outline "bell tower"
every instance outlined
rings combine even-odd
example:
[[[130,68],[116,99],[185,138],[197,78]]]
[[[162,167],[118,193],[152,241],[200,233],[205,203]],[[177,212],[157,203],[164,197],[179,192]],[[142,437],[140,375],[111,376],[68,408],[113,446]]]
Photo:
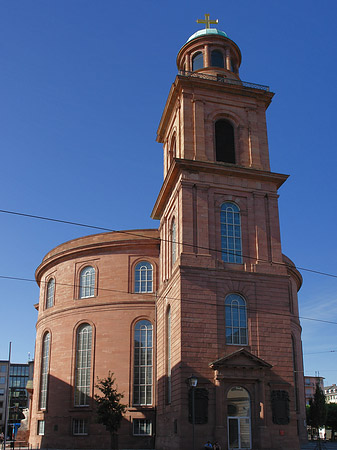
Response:
[[[225,32],[210,27],[211,22],[207,14],[204,22],[207,27],[193,34],[179,51],[177,58],[178,74],[170,90],[157,133],[157,141],[164,145],[164,181],[151,216],[160,220],[161,249],[160,264],[160,286],[157,298],[157,409],[156,444],[158,449],[190,448],[192,440],[199,449],[207,440],[219,442],[222,448],[298,449],[300,440],[305,437],[305,420],[301,331],[298,315],[297,293],[303,280],[292,262],[281,252],[278,207],[278,190],[288,176],[270,171],[265,113],[273,97],[268,87],[240,80],[241,51]],[[198,378],[197,388],[190,388],[186,382],[192,374]]]

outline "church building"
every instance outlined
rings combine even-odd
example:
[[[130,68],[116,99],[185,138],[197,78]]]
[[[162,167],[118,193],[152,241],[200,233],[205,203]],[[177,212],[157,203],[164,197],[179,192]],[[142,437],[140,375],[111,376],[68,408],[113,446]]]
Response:
[[[119,449],[201,450],[206,441],[218,442],[223,450],[238,449],[298,450],[306,435],[302,353],[297,294],[303,280],[292,261],[282,253],[279,228],[278,191],[288,176],[270,170],[266,122],[266,111],[273,97],[268,87],[242,81],[239,74],[241,55],[239,47],[222,31],[211,27],[212,21],[205,15],[205,28],[192,35],[177,53],[178,73],[170,90],[157,132],[157,141],[164,146],[164,180],[151,215],[160,221],[159,229],[139,229],[85,236],[59,245],[45,256],[36,271],[36,279],[40,289],[37,326],[34,375],[29,444],[35,448],[76,449],[110,448],[110,435],[95,419],[94,397],[97,381],[113,371],[119,393],[125,394],[122,401],[127,407],[119,432]]]

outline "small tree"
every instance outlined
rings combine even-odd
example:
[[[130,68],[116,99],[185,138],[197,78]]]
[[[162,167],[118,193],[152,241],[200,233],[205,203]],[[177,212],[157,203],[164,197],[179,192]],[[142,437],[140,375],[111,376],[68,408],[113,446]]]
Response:
[[[326,426],[330,428],[331,428],[332,435],[331,433],[331,439],[334,440],[335,431],[337,431],[337,404],[335,403],[330,403],[328,404],[327,405],[327,415]]]
[[[320,443],[319,428],[323,427],[326,423],[327,411],[325,400],[325,396],[323,392],[318,383],[317,382],[316,388],[313,399],[310,400],[309,421],[311,426],[317,429],[319,444],[320,449]]]
[[[121,404],[120,400],[124,397],[122,393],[118,393],[114,385],[115,381],[113,374],[109,370],[108,376],[102,380],[98,378],[98,382],[95,387],[101,391],[102,395],[95,394],[94,398],[96,405],[96,414],[97,422],[105,425],[107,431],[109,431],[111,439],[111,448],[117,450],[118,446],[117,432],[120,426],[121,421],[126,409],[126,405]]]

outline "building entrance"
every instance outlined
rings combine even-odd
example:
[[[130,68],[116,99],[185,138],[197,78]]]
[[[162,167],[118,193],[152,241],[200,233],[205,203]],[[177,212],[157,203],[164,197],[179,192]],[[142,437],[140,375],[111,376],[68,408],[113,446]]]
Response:
[[[230,389],[227,396],[228,414],[227,418],[228,424],[228,447],[230,450],[235,449],[251,449],[251,418],[250,397],[248,391],[241,387],[237,386]]]

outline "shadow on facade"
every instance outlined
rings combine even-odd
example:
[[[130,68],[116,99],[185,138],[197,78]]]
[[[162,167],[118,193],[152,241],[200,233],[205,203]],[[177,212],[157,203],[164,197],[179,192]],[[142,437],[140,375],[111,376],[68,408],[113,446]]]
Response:
[[[93,397],[87,400],[88,406],[74,407],[74,390],[72,386],[50,375],[48,389],[48,407],[46,411],[39,411],[31,423],[29,444],[35,448],[84,449],[101,448],[99,449],[111,448],[111,441],[109,432],[107,432],[104,426],[96,422]],[[145,449],[154,448],[154,436],[133,436],[133,419],[137,418],[155,421],[154,412],[154,408],[145,409],[132,407],[128,409],[122,421],[118,434],[118,442],[119,448],[136,449],[140,448]],[[44,434],[41,435],[42,430],[40,421],[44,421]]]
[[[171,403],[163,393],[167,393],[168,379],[166,375],[158,380],[158,395],[156,438],[157,448],[167,449],[174,448],[190,448],[193,437],[192,412],[192,390],[187,383],[191,373],[198,378],[198,384],[194,391],[194,410],[195,424],[194,428],[195,448],[200,450],[209,439],[213,444],[216,440],[224,450],[229,447],[230,431],[235,446],[242,439],[241,445],[245,445],[249,448],[271,449],[276,448],[299,448],[299,428],[299,417],[297,412],[293,385],[278,375],[271,365],[251,354],[248,350],[242,348],[211,363],[204,372],[197,371],[195,367],[200,365],[197,358],[194,366],[181,363],[172,368],[172,382]],[[241,426],[241,436],[236,435]]]

